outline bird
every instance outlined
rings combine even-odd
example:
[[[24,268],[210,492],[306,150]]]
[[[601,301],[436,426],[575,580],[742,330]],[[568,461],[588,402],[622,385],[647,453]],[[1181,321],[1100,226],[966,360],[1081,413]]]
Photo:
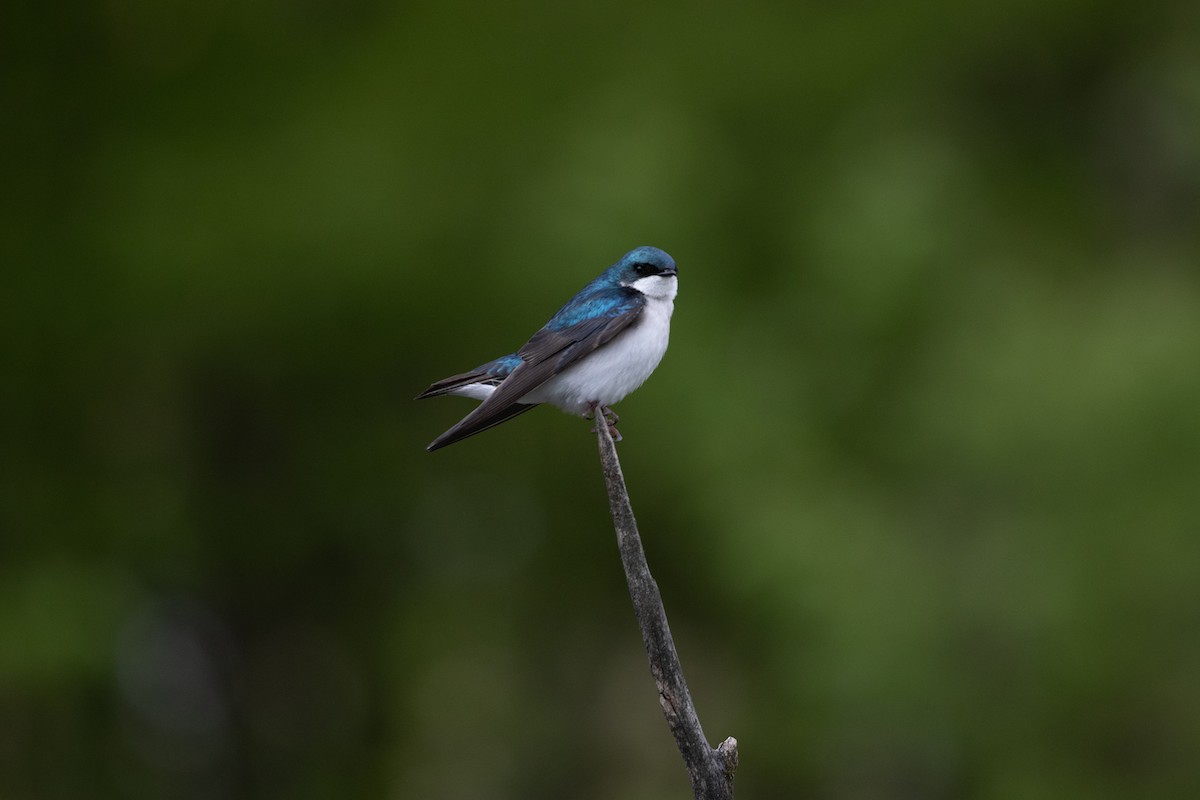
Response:
[[[473,410],[426,447],[431,452],[510,420],[544,402],[569,413],[596,419],[595,433],[602,419],[617,442],[622,439],[615,426],[619,418],[611,407],[642,385],[660,363],[668,346],[670,322],[678,289],[677,267],[671,256],[657,247],[641,246],[627,252],[569,300],[518,350],[487,362],[474,369],[434,383],[415,399],[455,395],[483,401]]]

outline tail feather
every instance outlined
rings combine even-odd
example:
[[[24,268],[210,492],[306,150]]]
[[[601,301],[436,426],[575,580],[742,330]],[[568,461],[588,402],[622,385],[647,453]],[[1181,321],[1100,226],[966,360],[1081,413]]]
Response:
[[[448,395],[457,389],[475,383],[487,380],[491,377],[485,371],[477,369],[469,372],[449,377],[434,383],[414,399],[423,399]]]
[[[490,361],[470,371],[449,377],[434,383],[415,399],[422,399],[450,394],[455,390],[474,383],[485,383],[495,386],[507,378],[523,361],[518,354],[512,353]]]
[[[521,356],[514,353],[493,360],[473,370],[446,378],[431,385],[415,399],[421,399],[455,394],[486,400],[492,388],[503,382],[522,362]],[[493,427],[533,408],[535,404],[513,403],[497,411],[494,404],[483,403],[431,443],[426,449],[432,451]]]

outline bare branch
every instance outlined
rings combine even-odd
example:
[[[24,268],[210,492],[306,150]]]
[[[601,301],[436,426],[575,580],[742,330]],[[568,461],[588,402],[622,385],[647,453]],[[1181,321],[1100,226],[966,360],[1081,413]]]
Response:
[[[630,593],[664,714],[685,763],[696,800],[733,800],[733,776],[738,763],[737,742],[730,736],[715,750],[708,743],[691,699],[670,631],[660,593],[648,567],[609,426],[597,415],[597,428],[600,456],[621,556]]]

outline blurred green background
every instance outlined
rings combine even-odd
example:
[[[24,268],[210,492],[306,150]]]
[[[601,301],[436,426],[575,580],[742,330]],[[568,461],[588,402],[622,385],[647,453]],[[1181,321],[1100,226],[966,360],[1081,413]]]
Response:
[[[1187,798],[1200,796],[1200,17],[1195,2],[607,4],[192,3],[117,1],[9,10],[3,32],[3,378],[0,410],[0,798],[688,798],[686,778],[657,704],[623,581],[589,424],[546,408],[431,456],[422,447],[472,407],[468,400],[411,401],[428,383],[515,348],[581,285],[636,244],[660,245],[681,265],[672,347],[656,376],[621,407],[623,467],[708,737],[740,739],[739,798]]]

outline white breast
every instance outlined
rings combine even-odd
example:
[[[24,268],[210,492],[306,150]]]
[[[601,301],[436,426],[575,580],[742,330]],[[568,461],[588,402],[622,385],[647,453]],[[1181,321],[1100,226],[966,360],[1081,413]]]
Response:
[[[619,402],[643,383],[659,364],[668,346],[670,321],[678,283],[674,276],[653,276],[637,281],[633,286],[646,295],[648,301],[637,321],[611,341],[529,393],[520,401],[528,403],[550,403],[570,413],[585,413],[593,402],[606,406]]]

